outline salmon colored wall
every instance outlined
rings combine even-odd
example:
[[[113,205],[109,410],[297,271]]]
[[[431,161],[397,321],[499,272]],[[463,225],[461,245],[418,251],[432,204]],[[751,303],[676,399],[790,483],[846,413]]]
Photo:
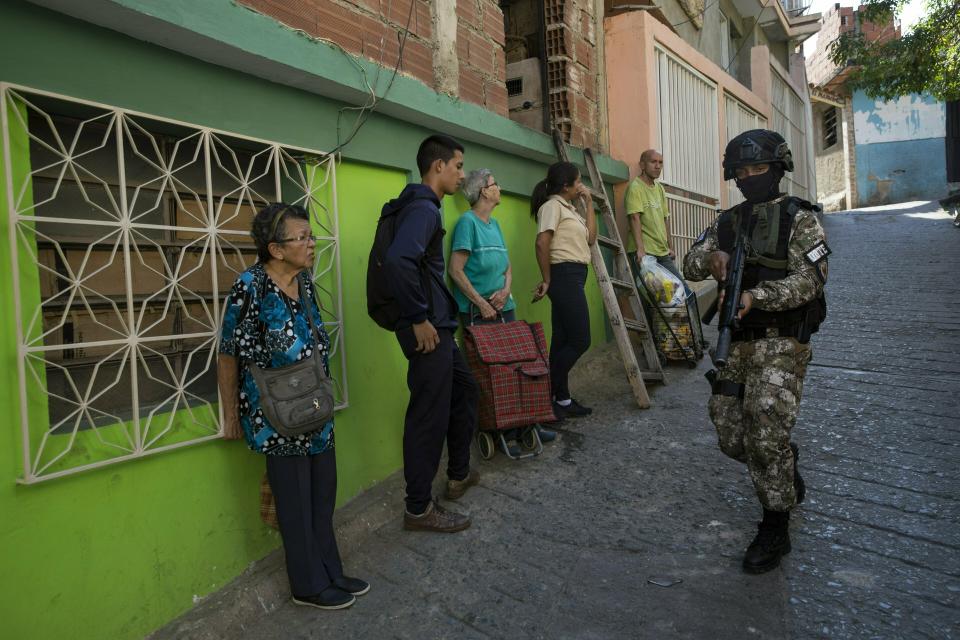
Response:
[[[723,93],[729,93],[771,121],[770,86],[770,56],[766,46],[755,46],[751,52],[751,75],[755,90],[746,87],[646,12],[636,11],[605,18],[605,55],[607,67],[608,114],[610,125],[610,155],[628,164],[631,179],[639,173],[639,157],[644,150],[656,146],[658,125],[657,120],[657,83],[655,45],[659,44],[715,83],[718,88],[720,150],[726,146]],[[623,198],[627,182],[615,186],[615,203],[622,234],[626,232]],[[726,206],[726,189],[721,189],[721,205]]]

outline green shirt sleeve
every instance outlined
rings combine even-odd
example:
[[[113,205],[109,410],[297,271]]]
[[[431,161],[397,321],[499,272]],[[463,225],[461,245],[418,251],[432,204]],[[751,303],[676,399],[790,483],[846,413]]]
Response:
[[[463,215],[457,222],[454,229],[453,237],[451,247],[451,251],[462,251],[473,252],[475,243],[475,236],[472,222],[467,215]]]
[[[643,212],[645,203],[642,194],[635,181],[632,181],[627,190],[625,198],[625,210],[627,215]]]

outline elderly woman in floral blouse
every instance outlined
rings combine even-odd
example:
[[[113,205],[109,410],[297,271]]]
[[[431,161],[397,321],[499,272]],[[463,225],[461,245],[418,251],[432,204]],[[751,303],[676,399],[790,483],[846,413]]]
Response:
[[[250,370],[251,364],[263,368],[280,367],[311,356],[323,358],[326,369],[329,340],[322,323],[309,273],[313,263],[316,240],[311,231],[308,214],[303,207],[278,203],[264,208],[254,218],[251,233],[257,247],[259,261],[238,276],[227,299],[221,334],[218,379],[224,414],[224,439],[238,439],[242,436],[253,451],[264,454],[271,488],[274,494],[293,602],[323,609],[347,608],[371,588],[365,581],[344,576],[332,523],[337,481],[332,420],[315,432],[286,438],[272,426],[260,407],[260,394]],[[314,338],[305,304],[316,320],[318,339]],[[301,299],[299,281],[303,284],[305,294]]]

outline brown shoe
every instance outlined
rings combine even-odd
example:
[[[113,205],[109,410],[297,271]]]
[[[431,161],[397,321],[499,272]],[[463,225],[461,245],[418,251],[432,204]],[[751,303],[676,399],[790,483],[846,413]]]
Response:
[[[445,497],[449,500],[454,501],[460,499],[465,493],[468,488],[478,484],[480,475],[476,469],[471,469],[468,476],[462,480],[448,480]]]
[[[415,515],[408,512],[404,513],[404,529],[452,533],[461,531],[470,527],[471,523],[469,517],[462,514],[446,510],[434,499],[428,506],[425,512],[420,515]]]

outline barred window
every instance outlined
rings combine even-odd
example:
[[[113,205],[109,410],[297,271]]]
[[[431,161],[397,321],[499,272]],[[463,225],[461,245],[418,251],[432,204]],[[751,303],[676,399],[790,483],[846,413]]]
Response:
[[[823,148],[826,149],[836,145],[838,141],[838,129],[837,125],[838,117],[838,109],[834,106],[830,106],[823,111],[822,118],[822,138]]]
[[[222,301],[238,273],[255,261],[256,251],[249,233],[252,216],[267,203],[280,200],[304,205],[319,238],[314,273],[325,323],[331,336],[334,379],[345,380],[345,360],[341,342],[340,278],[333,160],[319,153],[19,87],[2,85],[6,203],[15,246],[12,261],[23,440],[23,482],[29,483],[216,438],[222,433],[215,367]],[[346,385],[340,384],[339,406],[346,405]]]

